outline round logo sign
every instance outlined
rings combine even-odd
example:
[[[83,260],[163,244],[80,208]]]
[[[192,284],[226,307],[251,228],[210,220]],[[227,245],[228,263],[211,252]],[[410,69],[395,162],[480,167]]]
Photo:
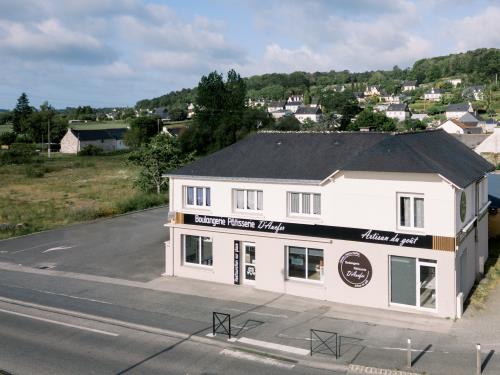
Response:
[[[356,251],[351,251],[342,255],[339,261],[338,267],[339,273],[343,281],[348,285],[354,288],[362,288],[370,282],[372,274],[372,267],[367,257]]]

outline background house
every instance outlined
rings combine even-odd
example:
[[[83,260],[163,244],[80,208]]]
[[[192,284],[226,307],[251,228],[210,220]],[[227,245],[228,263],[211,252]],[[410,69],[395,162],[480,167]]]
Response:
[[[387,109],[386,112],[386,116],[390,118],[395,119],[398,121],[403,121],[409,118],[411,114],[407,105],[408,104],[401,103],[403,104],[390,104]]]
[[[446,109],[446,118],[449,119],[453,118],[458,119],[460,118],[467,113],[470,112],[472,113],[473,111],[472,105],[469,103],[457,103],[453,104],[449,104]]]
[[[286,101],[282,100],[278,101],[273,101],[268,104],[267,109],[268,112],[271,113],[278,111],[284,110],[285,108]]]
[[[129,148],[123,143],[123,137],[127,129],[125,128],[89,130],[78,130],[70,128],[61,140],[61,145],[60,152],[63,153],[76,154],[82,150],[86,145],[92,145],[101,149],[105,152],[109,152],[121,150]]]
[[[482,128],[474,125],[467,125],[463,123],[457,119],[453,118],[447,120],[437,128],[443,130],[451,134],[482,134]]]
[[[411,91],[415,90],[417,85],[416,81],[405,81],[404,83],[403,81],[402,90],[404,92]]]
[[[434,101],[438,101],[442,99],[443,94],[442,90],[433,88],[430,88],[432,89],[424,94],[424,98],[425,100]]]
[[[461,84],[462,84],[462,79],[460,78],[452,78],[447,81],[452,85],[454,86],[452,87],[456,87]]]
[[[295,118],[302,123],[307,119],[308,119],[314,122],[318,122],[321,119],[322,113],[321,109],[319,107],[303,106],[304,107],[299,107],[295,113]]]
[[[295,113],[298,109],[298,108],[303,106],[304,103],[301,101],[288,101],[285,105],[285,109],[293,113]]]

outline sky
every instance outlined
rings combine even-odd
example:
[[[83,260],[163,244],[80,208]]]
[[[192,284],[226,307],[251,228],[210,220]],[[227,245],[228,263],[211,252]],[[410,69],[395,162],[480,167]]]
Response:
[[[82,105],[98,107],[132,106],[140,99],[157,97],[174,90],[196,86],[201,76],[215,70],[223,72],[234,69],[243,76],[275,72],[348,70],[359,71],[409,66],[418,59],[486,47],[500,48],[500,0],[198,0],[171,0],[0,0],[0,108],[13,108],[20,94],[26,91],[33,106],[38,106],[46,100],[57,108]]]

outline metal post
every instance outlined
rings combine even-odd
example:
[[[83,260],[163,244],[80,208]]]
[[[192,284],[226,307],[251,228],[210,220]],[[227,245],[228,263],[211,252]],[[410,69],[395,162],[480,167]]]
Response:
[[[409,337],[407,340],[407,367],[410,368],[412,367],[412,362],[411,345],[411,340]]]
[[[229,315],[229,336],[228,334],[230,340],[231,338],[231,315]]]
[[[312,329],[310,329],[310,354],[312,357],[313,353],[313,349],[312,336]]]
[[[51,156],[51,145],[50,141],[51,143],[50,136],[50,118],[48,121],[48,157],[50,160]]]
[[[480,344],[476,344],[476,373],[477,375],[481,375],[481,346]]]
[[[215,323],[216,315],[217,314],[213,313],[213,336],[215,336],[216,329],[215,327]]]

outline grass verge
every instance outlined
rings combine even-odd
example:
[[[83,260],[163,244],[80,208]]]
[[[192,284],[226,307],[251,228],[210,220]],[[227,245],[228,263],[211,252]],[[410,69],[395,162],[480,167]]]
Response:
[[[489,239],[489,258],[485,265],[486,274],[483,280],[477,284],[470,298],[470,304],[478,309],[483,309],[490,293],[493,290],[498,286],[500,279],[500,238]]]

